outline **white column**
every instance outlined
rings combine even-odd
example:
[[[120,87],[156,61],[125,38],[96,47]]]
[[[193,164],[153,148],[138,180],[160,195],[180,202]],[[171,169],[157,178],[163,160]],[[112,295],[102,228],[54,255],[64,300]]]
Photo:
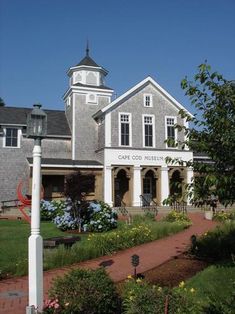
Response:
[[[134,166],[133,169],[133,191],[132,206],[139,206],[141,205],[140,202],[141,189],[142,182],[141,181],[141,169],[143,169],[139,166]]]
[[[161,167],[161,204],[163,203],[164,199],[168,198],[169,194],[169,176],[168,172],[169,168],[167,167]]]
[[[40,211],[41,177],[41,147],[40,140],[36,140],[35,145],[33,151],[33,167],[32,190],[32,195],[31,218],[31,234],[28,241],[28,247],[29,279],[29,306],[33,306],[39,311],[41,311],[43,306],[43,261],[42,238],[40,234]]]
[[[112,195],[112,167],[110,166],[105,166],[104,169],[104,202],[108,203],[111,207],[113,206]]]
[[[193,182],[194,175],[193,170],[193,169],[194,168],[190,167],[186,169],[186,184],[189,185],[187,191],[190,194],[187,197],[187,204],[189,205],[191,204],[191,200],[193,195],[192,194],[192,186],[190,186]]]

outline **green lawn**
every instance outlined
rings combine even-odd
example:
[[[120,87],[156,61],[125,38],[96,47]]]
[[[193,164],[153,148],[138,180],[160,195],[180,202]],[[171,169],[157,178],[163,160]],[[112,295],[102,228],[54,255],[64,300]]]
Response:
[[[27,273],[27,266],[28,244],[28,238],[30,235],[30,227],[29,223],[23,221],[17,220],[1,220],[0,223],[0,272],[2,271],[6,273],[12,273],[16,275],[21,275]],[[53,223],[49,222],[41,222],[41,234],[43,238],[47,238],[57,236],[65,236],[64,232],[60,231]],[[70,234],[66,234],[68,236]]]

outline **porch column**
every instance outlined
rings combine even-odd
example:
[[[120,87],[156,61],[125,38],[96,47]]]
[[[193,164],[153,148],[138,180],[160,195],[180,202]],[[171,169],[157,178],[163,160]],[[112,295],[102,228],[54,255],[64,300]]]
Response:
[[[168,198],[169,194],[169,177],[168,173],[169,169],[168,167],[161,167],[161,206],[163,203],[164,199]]]
[[[105,166],[104,169],[104,202],[105,202],[110,206],[112,207],[113,206],[112,195],[112,167],[110,166]]]
[[[190,167],[186,169],[186,184],[190,185],[191,184],[193,183],[194,173],[193,174],[193,169],[194,168]],[[193,196],[193,195],[189,195],[187,197],[187,204],[189,205],[191,204],[191,200]],[[189,193],[190,191],[190,194],[192,193],[192,187],[189,187],[188,190]]]
[[[134,166],[133,169],[133,193],[132,202],[132,206],[140,206],[140,202],[141,188],[142,183],[141,180],[141,169],[143,169],[139,166]]]

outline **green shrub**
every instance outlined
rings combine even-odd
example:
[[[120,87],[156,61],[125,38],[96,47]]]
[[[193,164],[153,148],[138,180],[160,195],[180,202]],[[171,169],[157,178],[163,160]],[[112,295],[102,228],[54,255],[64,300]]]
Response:
[[[174,210],[173,210],[167,214],[163,219],[164,221],[171,222],[190,223],[191,221],[189,217],[188,218],[187,214],[180,212],[178,212]]]
[[[207,232],[196,241],[196,249],[194,250],[194,254],[200,257],[207,258],[211,258],[216,260],[220,260],[230,258],[232,254],[235,254],[235,222],[227,222],[222,225],[217,227],[215,230]]]
[[[135,314],[139,313],[144,314],[160,314],[165,313],[165,309],[167,306],[168,312],[166,313],[173,314],[177,313],[184,314],[197,314],[201,313],[201,306],[196,300],[194,296],[194,289],[189,290],[183,287],[181,287],[174,289],[163,288],[149,285],[149,284],[142,280],[138,279],[136,281],[133,279],[129,279],[124,285],[122,293],[123,303],[123,312],[126,314]]]
[[[213,216],[213,220],[221,222],[224,222],[230,220],[235,220],[235,211],[216,211]]]
[[[50,300],[47,301],[43,313],[50,313],[52,308],[54,311],[52,313],[69,314],[109,314],[116,313],[119,305],[119,299],[113,283],[106,273],[105,270],[100,268],[101,269],[93,270],[77,269],[70,272],[63,277],[60,277],[54,280],[52,287],[49,292]]]
[[[101,232],[108,231],[112,229],[117,228],[117,214],[108,204],[101,201],[97,202],[91,202],[89,207],[90,213],[90,214],[84,222],[83,225],[83,229],[87,231],[96,232]]]
[[[144,216],[147,220],[154,221],[156,220],[156,214],[155,213],[150,211],[146,211],[144,214]]]

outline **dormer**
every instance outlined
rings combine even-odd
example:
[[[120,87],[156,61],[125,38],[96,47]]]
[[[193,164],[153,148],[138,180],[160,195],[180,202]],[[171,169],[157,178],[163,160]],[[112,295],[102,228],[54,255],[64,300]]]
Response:
[[[97,64],[89,55],[89,49],[87,46],[86,52],[86,56],[75,66],[70,68],[68,72],[68,76],[70,77],[70,87],[73,86],[78,86],[83,85],[93,87],[104,87],[105,83],[104,79],[108,72],[107,70]]]

